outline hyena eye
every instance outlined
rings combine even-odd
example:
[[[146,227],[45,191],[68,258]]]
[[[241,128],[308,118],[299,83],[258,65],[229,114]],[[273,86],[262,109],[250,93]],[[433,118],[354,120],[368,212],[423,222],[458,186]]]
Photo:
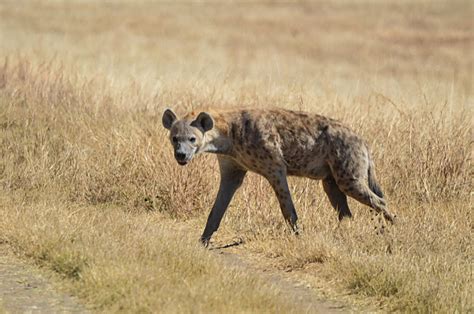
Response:
[[[191,143],[195,143],[196,139],[195,137],[190,137],[189,140]]]
[[[172,137],[172,142],[175,143],[179,142],[178,141],[178,138],[175,136]]]

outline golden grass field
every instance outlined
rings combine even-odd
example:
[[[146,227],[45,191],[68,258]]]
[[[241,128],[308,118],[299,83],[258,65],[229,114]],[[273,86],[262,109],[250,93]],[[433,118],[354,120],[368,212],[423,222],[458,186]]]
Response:
[[[391,210],[398,215],[398,223],[379,235],[368,208],[350,200],[355,218],[340,224],[318,181],[291,178],[290,185],[303,231],[299,238],[288,233],[270,185],[257,175],[249,175],[235,197],[213,241],[224,244],[239,236],[245,243],[229,251],[259,269],[279,273],[304,283],[325,297],[345,303],[348,309],[414,312],[473,312],[472,130],[473,86],[473,7],[469,1],[346,1],[327,2],[255,3],[116,1],[29,1],[0,3],[0,196],[0,241],[21,257],[56,273],[66,289],[79,297],[91,310],[110,312],[305,312],[305,306],[286,298],[284,287],[269,283],[250,272],[229,266],[220,256],[199,246],[198,240],[217,190],[219,176],[215,156],[201,156],[185,167],[177,166],[160,117],[164,107],[172,107],[180,114],[200,106],[232,107],[247,106],[262,108],[273,106],[310,111],[339,119],[361,134],[372,148],[378,176]]]

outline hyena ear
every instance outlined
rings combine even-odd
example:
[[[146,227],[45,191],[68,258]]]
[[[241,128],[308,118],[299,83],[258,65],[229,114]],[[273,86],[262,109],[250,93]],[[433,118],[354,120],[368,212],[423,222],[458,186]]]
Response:
[[[212,129],[214,125],[214,122],[212,118],[209,114],[205,112],[201,112],[194,121],[191,122],[191,125],[200,129],[204,132],[206,132]]]
[[[169,108],[165,110],[163,114],[162,121],[164,127],[169,130],[174,122],[178,119],[177,118],[176,114]]]

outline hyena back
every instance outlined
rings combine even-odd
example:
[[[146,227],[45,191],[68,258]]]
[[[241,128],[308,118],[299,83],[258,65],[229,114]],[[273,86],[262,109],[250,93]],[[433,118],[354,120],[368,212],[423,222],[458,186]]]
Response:
[[[170,108],[163,113],[163,124],[170,132],[170,140],[174,148],[174,155],[179,165],[185,165],[197,154],[204,152],[217,153],[220,169],[221,179],[218,193],[200,241],[207,245],[212,235],[218,228],[222,218],[236,190],[240,187],[247,172],[252,171],[264,176],[269,182],[276,193],[283,216],[291,228],[297,233],[297,216],[287,182],[287,175],[306,177],[322,181],[324,189],[332,205],[338,213],[339,220],[352,215],[347,203],[347,195],[383,214],[386,220],[393,222],[394,216],[388,211],[383,193],[376,181],[374,165],[366,143],[351,130],[335,120],[319,115],[280,109],[270,110],[212,110],[191,112],[180,120]]]

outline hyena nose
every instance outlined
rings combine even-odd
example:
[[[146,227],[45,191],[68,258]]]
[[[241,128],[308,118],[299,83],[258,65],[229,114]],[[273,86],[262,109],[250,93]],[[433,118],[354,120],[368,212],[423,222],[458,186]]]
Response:
[[[175,155],[177,160],[184,160],[186,156],[184,153],[178,153],[178,151]]]

